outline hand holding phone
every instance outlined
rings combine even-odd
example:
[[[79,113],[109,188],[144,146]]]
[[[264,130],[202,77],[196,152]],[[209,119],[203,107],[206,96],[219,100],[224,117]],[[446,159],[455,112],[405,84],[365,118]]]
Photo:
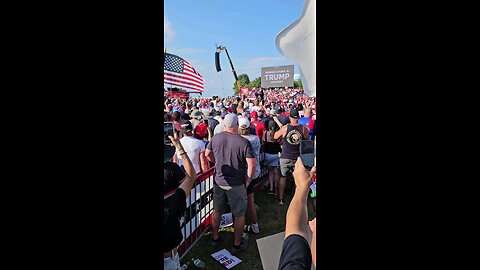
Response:
[[[172,141],[167,137],[169,136],[173,136],[174,134],[174,126],[173,122],[164,122],[164,144],[169,145],[173,144],[172,143]]]
[[[310,168],[314,167],[314,159],[315,155],[314,150],[314,141],[312,140],[302,140],[300,143],[300,156],[301,160],[305,167],[309,167]]]

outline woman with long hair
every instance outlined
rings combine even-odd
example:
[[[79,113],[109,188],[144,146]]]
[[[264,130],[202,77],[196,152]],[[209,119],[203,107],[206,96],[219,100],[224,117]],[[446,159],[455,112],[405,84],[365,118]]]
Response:
[[[279,128],[273,119],[268,120],[268,131],[264,133],[263,137],[264,141],[265,160],[268,166],[269,178],[269,183],[270,185],[269,190],[269,194],[278,196],[278,189],[280,177],[279,164],[279,154],[282,150],[279,141],[279,139],[275,140],[274,135]]]

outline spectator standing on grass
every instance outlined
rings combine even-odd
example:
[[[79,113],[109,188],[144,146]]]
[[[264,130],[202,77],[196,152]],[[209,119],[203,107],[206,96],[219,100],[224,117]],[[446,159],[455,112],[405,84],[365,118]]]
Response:
[[[268,122],[268,129],[264,136],[264,142],[265,160],[268,167],[269,181],[269,194],[279,196],[279,182],[280,178],[279,165],[279,154],[282,150],[278,139],[274,139],[275,132],[279,129],[278,126],[273,119]]]
[[[174,137],[169,137],[178,153],[182,156],[185,172],[176,164],[165,160],[172,155],[175,150],[172,146],[165,145],[164,160],[164,217],[163,241],[164,267],[165,270],[175,270],[180,268],[180,261],[178,251],[178,245],[182,242],[183,236],[180,227],[180,218],[186,207],[186,199],[190,193],[193,187],[196,176],[195,170],[190,160],[181,143],[174,132]]]
[[[254,187],[258,182],[261,171],[260,164],[260,152],[261,144],[259,139],[256,135],[250,134],[250,122],[247,118],[243,118],[239,120],[239,135],[240,135],[250,141],[255,155],[256,163],[255,172],[252,178],[254,178],[247,187],[247,194],[248,198],[247,211],[249,214],[250,220],[252,224],[249,226],[245,226],[245,231],[249,232],[253,232],[255,234],[259,234],[259,229],[257,217],[257,213],[254,200]]]
[[[207,146],[206,155],[209,160],[215,164],[215,174],[213,192],[213,202],[214,208],[212,226],[212,246],[218,246],[221,241],[219,234],[219,228],[221,216],[227,211],[227,202],[229,205],[234,218],[234,242],[231,251],[234,255],[241,251],[245,250],[247,246],[242,240],[245,222],[245,213],[247,206],[247,192],[246,188],[252,180],[255,173],[256,165],[255,153],[250,142],[238,134],[238,117],[234,114],[227,114],[224,120],[224,131],[215,135]]]
[[[255,133],[262,142],[263,134],[265,131],[265,127],[263,123],[257,120],[259,120],[258,112],[256,111],[252,111],[250,114],[250,123],[255,127],[256,133]]]
[[[181,128],[180,132],[184,135],[180,140],[181,144],[183,145],[184,149],[191,161],[194,167],[196,174],[200,174],[201,172],[205,172],[209,167],[208,161],[205,155],[205,143],[198,139],[194,138],[193,133],[193,127],[190,121],[185,121],[181,124]],[[177,151],[173,157],[173,162],[183,166],[183,160],[181,155],[179,151]]]
[[[282,138],[282,150],[280,160],[280,170],[281,174],[279,186],[279,195],[278,202],[280,205],[284,205],[283,199],[286,183],[286,177],[291,174],[294,167],[297,159],[300,155],[300,148],[299,148],[301,140],[307,140],[309,137],[308,129],[298,124],[299,115],[297,109],[293,108],[290,112],[289,116],[290,124],[284,125],[279,121],[277,117],[273,117],[275,121],[280,128],[281,129],[274,134],[274,139]]]
[[[312,262],[316,268],[316,218],[309,222],[308,221],[307,199],[311,180],[316,171],[314,166],[310,172],[305,168],[300,158],[297,158],[293,175],[297,189],[294,195],[287,211],[285,233],[279,264],[278,270],[301,269],[310,270]],[[312,238],[310,245],[307,240],[309,227],[312,232]]]

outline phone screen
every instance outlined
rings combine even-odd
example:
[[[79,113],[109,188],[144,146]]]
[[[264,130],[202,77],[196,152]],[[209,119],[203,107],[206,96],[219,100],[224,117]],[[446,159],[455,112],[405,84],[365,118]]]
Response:
[[[312,140],[302,140],[300,143],[300,157],[305,167],[310,167],[310,168],[314,166],[314,155],[315,157],[314,148],[314,141]]]
[[[169,136],[173,136],[174,127],[173,122],[165,122],[164,125],[164,143],[169,145],[173,142],[167,137]]]

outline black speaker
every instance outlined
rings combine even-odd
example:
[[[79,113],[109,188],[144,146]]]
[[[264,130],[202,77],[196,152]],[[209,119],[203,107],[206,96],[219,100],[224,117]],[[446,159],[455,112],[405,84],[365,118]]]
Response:
[[[216,70],[217,72],[221,71],[220,62],[220,52],[215,52],[215,58]]]

